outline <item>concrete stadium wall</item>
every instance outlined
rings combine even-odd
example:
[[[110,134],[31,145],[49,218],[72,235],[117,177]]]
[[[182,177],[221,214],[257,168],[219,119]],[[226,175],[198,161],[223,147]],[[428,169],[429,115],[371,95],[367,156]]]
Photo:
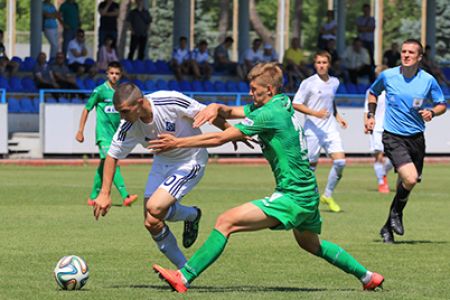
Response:
[[[88,119],[85,130],[85,142],[81,144],[76,141],[74,137],[78,128],[80,115],[84,106],[73,104],[41,104],[41,126],[40,126],[43,145],[42,149],[44,154],[72,154],[95,153],[98,151],[95,145],[95,112],[91,112]],[[349,128],[340,130],[344,146],[345,152],[352,154],[364,154],[369,153],[369,137],[363,133],[363,109],[359,107],[339,107],[340,114],[346,119],[349,124]],[[435,119],[431,122],[427,124],[426,136],[427,144],[427,153],[441,154],[446,153],[450,155],[450,119],[447,115]],[[229,143],[220,147],[208,149],[211,154],[256,154],[261,152],[259,145],[253,150],[240,143],[237,153],[233,149],[233,145]],[[214,126],[206,125],[202,127],[202,132],[212,132],[218,130]],[[133,150],[133,153],[139,153],[144,154],[149,152],[140,145]],[[233,120],[234,123],[239,121]]]
[[[5,103],[0,103],[0,154],[7,154],[8,152],[8,119],[7,104]]]

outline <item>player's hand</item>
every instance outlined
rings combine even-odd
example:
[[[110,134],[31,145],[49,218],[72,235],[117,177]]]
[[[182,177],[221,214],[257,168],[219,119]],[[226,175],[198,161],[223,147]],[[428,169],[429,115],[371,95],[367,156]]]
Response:
[[[372,134],[375,124],[375,122],[374,118],[370,118],[366,120],[364,126],[365,124],[365,132]]]
[[[341,127],[341,128],[345,129],[348,128],[348,124],[346,120],[341,118],[340,117],[338,121]]]
[[[151,152],[156,153],[164,152],[167,151],[175,149],[176,147],[177,138],[174,136],[170,134],[160,134],[159,136],[158,134],[158,139],[149,141],[147,148],[151,150]]]
[[[427,122],[431,121],[433,117],[432,112],[428,109],[423,109],[425,110],[420,110],[418,111],[424,121]]]
[[[237,151],[238,147],[238,142],[241,142],[248,146],[249,148],[254,149],[254,147],[251,142],[257,143],[259,142],[250,137],[246,136],[246,137],[240,140],[232,141],[234,149],[234,151]]]
[[[325,109],[321,109],[321,110],[315,112],[315,117],[322,119],[328,118],[330,116],[330,112]]]
[[[94,216],[96,220],[98,220],[100,215],[105,216],[109,210],[111,206],[112,202],[110,195],[108,195],[100,193],[98,197],[96,198],[94,206]]]
[[[78,131],[75,138],[76,138],[77,141],[81,143],[84,142],[84,136],[83,132],[79,131]]]
[[[219,107],[218,105],[213,103],[209,105],[198,113],[197,114],[194,118],[193,128],[198,128],[204,124],[206,123],[210,123],[210,124],[218,117],[219,113]]]

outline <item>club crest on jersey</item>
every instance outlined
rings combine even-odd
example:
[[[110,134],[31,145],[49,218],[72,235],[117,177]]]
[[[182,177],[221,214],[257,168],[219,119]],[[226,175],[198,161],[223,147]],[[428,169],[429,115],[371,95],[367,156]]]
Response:
[[[245,118],[242,122],[243,125],[249,126],[253,126],[254,122],[254,121],[248,118]]]
[[[109,106],[105,106],[104,111],[106,113],[118,113],[114,106],[112,105],[107,105]]]
[[[171,132],[175,132],[176,126],[175,128],[175,123],[170,122],[166,121],[165,126],[166,131]]]

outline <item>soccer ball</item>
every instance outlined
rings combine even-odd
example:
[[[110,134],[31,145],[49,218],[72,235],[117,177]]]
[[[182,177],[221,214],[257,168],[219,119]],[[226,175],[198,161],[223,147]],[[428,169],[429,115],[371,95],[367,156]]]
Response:
[[[54,277],[59,287],[65,290],[78,290],[82,288],[86,283],[89,277],[89,271],[88,267],[86,263],[83,259],[79,257],[74,255],[65,256],[59,260],[54,270]]]

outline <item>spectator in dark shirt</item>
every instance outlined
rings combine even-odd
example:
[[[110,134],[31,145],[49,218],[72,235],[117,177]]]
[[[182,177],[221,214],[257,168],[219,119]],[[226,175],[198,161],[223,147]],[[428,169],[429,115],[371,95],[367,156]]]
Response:
[[[397,66],[400,59],[400,55],[399,48],[398,44],[394,42],[394,43],[391,44],[391,48],[383,53],[383,64],[387,65],[390,68],[396,67]]]
[[[63,52],[58,52],[56,55],[55,61],[50,67],[50,71],[51,71],[56,82],[61,88],[68,89],[77,89],[79,88],[76,82],[75,76],[70,71],[68,67],[65,62],[65,57]]]
[[[33,70],[33,74],[35,83],[38,88],[59,88],[59,86],[56,81],[50,68],[46,60],[47,58],[45,53],[41,52],[38,56],[37,59],[36,64]]]
[[[234,41],[232,37],[226,37],[223,43],[219,44],[214,50],[214,69],[217,71],[221,72],[225,72],[231,75],[236,73],[236,63],[231,61],[230,57],[229,56],[229,51]]]
[[[103,45],[106,36],[111,36],[115,44],[117,37],[117,21],[119,14],[119,5],[112,0],[106,0],[101,2],[98,7],[98,11],[100,14],[99,40],[98,49]]]
[[[70,41],[75,38],[77,29],[81,27],[81,24],[79,14],[79,8],[77,3],[73,0],[65,0],[59,8],[60,15],[63,28],[63,52],[66,56],[67,52],[67,48]]]
[[[131,31],[130,49],[129,52],[128,59],[133,60],[136,48],[138,48],[138,54],[137,58],[142,61],[145,57],[145,50],[148,38],[149,27],[152,21],[151,15],[147,9],[145,9],[143,0],[135,0],[136,7],[130,11],[127,17],[127,20],[130,25]]]
[[[425,48],[425,51],[421,60],[420,65],[421,68],[435,77],[439,84],[445,84],[450,87],[450,81],[448,80],[443,72],[439,66],[433,59],[431,53],[431,48],[428,44]]]

